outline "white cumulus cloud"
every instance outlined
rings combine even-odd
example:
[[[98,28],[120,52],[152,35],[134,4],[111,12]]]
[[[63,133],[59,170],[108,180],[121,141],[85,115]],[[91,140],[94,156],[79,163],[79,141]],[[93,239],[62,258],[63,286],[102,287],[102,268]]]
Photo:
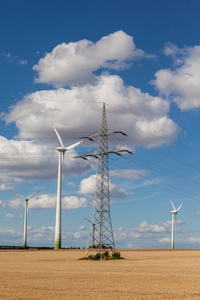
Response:
[[[24,65],[28,64],[28,61],[26,60],[19,60],[18,63],[20,65]]]
[[[87,178],[82,179],[80,183],[79,190],[79,194],[88,196],[93,197],[95,196],[96,178],[97,175],[92,175]],[[109,183],[110,197],[116,197],[123,198],[129,195],[131,194],[127,192],[123,189],[118,186],[118,185],[111,183],[111,180]]]
[[[54,236],[55,228],[52,226],[47,226],[49,227],[43,226],[39,228],[34,228],[30,226],[28,226],[29,236],[29,240],[35,240],[39,239],[40,240],[45,238],[45,240],[53,240]]]
[[[0,137],[0,166],[1,170],[0,179],[1,181],[14,182],[19,182],[23,180],[33,180],[44,179],[51,180],[57,178],[58,160],[58,152],[56,152],[56,147],[52,148],[53,147],[34,141],[25,141],[9,140],[1,136]],[[63,167],[63,174],[67,173],[70,174],[81,174],[81,172],[89,168],[89,164],[85,165],[78,164],[78,160],[73,158],[77,153],[73,150],[69,150],[66,155]],[[12,186],[2,183],[0,186],[0,190],[11,190],[14,188]]]
[[[141,239],[149,238],[160,238],[159,243],[164,243],[168,241],[168,239],[164,237],[162,238],[161,239],[160,237],[164,234],[170,234],[171,232],[172,221],[170,220],[165,222],[156,224],[149,224],[145,221],[141,222],[139,226],[131,228],[131,232],[130,235],[132,238],[143,238]],[[177,220],[176,225],[176,230],[178,233],[178,229],[177,227],[182,225],[185,223],[181,220]]]
[[[4,218],[11,219],[16,218],[20,218],[24,217],[21,215],[17,215],[9,214],[10,213],[6,214]]]
[[[36,82],[47,83],[57,87],[76,84],[80,85],[92,82],[95,78],[94,72],[101,68],[112,69],[122,69],[127,67],[127,61],[131,59],[137,58],[145,55],[144,51],[137,49],[133,41],[133,38],[122,31],[118,31],[114,33],[103,37],[98,42],[94,43],[85,39],[77,42],[63,43],[55,47],[51,53],[47,53],[44,58],[40,59],[39,63],[32,68],[39,74],[35,79]]]
[[[192,237],[193,238],[189,238],[186,240],[189,244],[190,243],[200,244],[200,238],[196,238]]]
[[[158,225],[158,224],[153,225],[149,224],[145,221],[144,221],[142,222],[141,222],[139,226],[131,229],[133,230],[131,231],[142,232],[152,232],[150,233],[154,232],[158,233],[162,232],[166,232],[166,226],[161,225],[163,224]]]
[[[14,186],[10,186],[3,183],[1,184],[0,185],[0,190],[13,190],[14,188]]]
[[[56,205],[56,196],[51,196],[47,194],[41,194],[43,195],[39,195],[37,199],[33,198],[29,200],[29,208],[32,209],[55,209]],[[67,196],[62,198],[62,209],[65,210],[69,210],[81,208],[84,208],[89,206],[88,202],[86,198],[79,198],[75,196]],[[7,205],[10,209],[14,209],[17,210],[23,208],[24,208],[24,200],[20,198],[15,199],[17,200],[10,200],[7,204]]]
[[[5,230],[0,230],[0,236],[1,240],[4,239],[6,241],[18,239],[18,238],[23,236],[23,233],[15,231],[16,230],[7,229]]]
[[[172,241],[171,240],[170,238],[163,238],[158,241],[158,242],[162,244],[168,244]]]
[[[81,225],[78,229],[79,230],[85,230],[86,228],[86,226],[85,225]]]
[[[187,111],[192,109],[196,109],[200,107],[200,87],[199,83],[200,79],[200,46],[188,47],[180,50],[176,45],[171,45],[167,47],[166,46],[164,54],[172,56],[177,66],[173,69],[163,69],[156,72],[155,76],[156,78],[153,82],[158,90],[163,94],[172,99],[182,111]]]
[[[130,237],[135,238],[140,238],[141,236],[141,234],[140,233],[132,232],[130,233]]]
[[[75,232],[73,235],[74,237],[78,239],[85,238],[88,236],[88,232],[82,231],[80,232]]]
[[[6,207],[6,203],[4,201],[0,200],[0,206],[1,208],[5,208]]]
[[[148,148],[158,147],[169,143],[177,137],[179,130],[178,126],[170,119],[168,115],[170,108],[169,103],[158,97],[153,97],[147,93],[143,93],[132,86],[125,86],[123,80],[118,76],[104,74],[98,78],[98,82],[94,85],[89,85],[82,87],[73,87],[70,89],[62,89],[37,92],[26,96],[23,100],[10,108],[9,112],[1,117],[9,124],[14,122],[19,131],[18,138],[34,139],[43,139],[43,143],[51,143],[57,140],[50,124],[54,124],[61,135],[64,131],[64,145],[68,145],[72,141],[76,140],[81,136],[85,136],[99,129],[101,117],[101,105],[98,100],[103,99],[107,104],[106,108],[109,129],[121,130],[133,138],[131,141],[132,150],[134,146],[141,145]],[[128,143],[127,139],[124,141],[120,143]]]
[[[115,229],[118,231],[123,231],[125,229],[123,227],[119,227]]]
[[[85,208],[89,206],[89,204],[86,198],[79,198],[75,196],[72,196],[68,197],[64,197],[63,200],[63,209],[71,210],[72,209]]]

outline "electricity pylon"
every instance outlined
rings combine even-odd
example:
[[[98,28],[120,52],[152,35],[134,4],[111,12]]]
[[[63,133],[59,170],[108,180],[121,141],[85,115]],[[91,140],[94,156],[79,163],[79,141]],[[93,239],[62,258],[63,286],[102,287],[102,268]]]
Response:
[[[93,141],[93,137],[98,137],[98,150],[91,151],[84,155],[78,157],[82,158],[87,160],[87,157],[93,157],[97,158],[97,164],[96,183],[95,196],[94,209],[87,246],[86,255],[87,256],[90,250],[94,248],[99,252],[101,260],[103,252],[109,249],[113,252],[115,252],[115,246],[110,211],[110,206],[109,183],[109,174],[108,155],[113,153],[121,156],[120,152],[127,152],[132,154],[132,152],[125,150],[117,150],[114,148],[108,148],[108,136],[112,134],[120,133],[126,136],[126,134],[120,131],[107,131],[107,125],[106,116],[105,103],[103,103],[103,108],[100,128],[99,132],[90,135],[83,138],[87,138]],[[93,224],[95,224],[95,233],[94,228]]]

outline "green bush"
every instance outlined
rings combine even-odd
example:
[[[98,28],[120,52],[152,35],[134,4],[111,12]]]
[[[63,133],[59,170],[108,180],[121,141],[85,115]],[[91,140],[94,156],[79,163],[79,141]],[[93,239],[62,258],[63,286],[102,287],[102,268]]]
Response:
[[[116,252],[112,253],[112,255],[109,254],[109,251],[105,251],[102,255],[102,259],[106,260],[110,260],[123,259],[121,256],[121,253],[120,252]],[[91,254],[86,257],[80,259],[83,260],[100,260],[101,258],[101,257],[100,253],[96,253],[95,255],[91,255]]]
[[[100,255],[101,254],[97,253],[93,256],[93,260],[100,260]]]
[[[104,255],[103,253],[103,258],[105,259],[109,259],[109,251],[105,251]]]
[[[122,257],[121,258],[121,253],[119,252],[115,252],[112,254],[112,258],[115,259],[121,259]]]
[[[93,259],[93,255],[88,255],[87,259],[92,260]]]

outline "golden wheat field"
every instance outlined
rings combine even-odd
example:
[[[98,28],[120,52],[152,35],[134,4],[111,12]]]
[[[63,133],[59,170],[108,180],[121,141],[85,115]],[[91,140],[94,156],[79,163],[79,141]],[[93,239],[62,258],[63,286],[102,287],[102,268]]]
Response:
[[[54,300],[59,299],[137,299],[200,299],[200,250],[119,250],[125,259],[110,261],[87,261],[78,259],[84,256],[84,250],[27,250],[0,250],[0,299],[50,299]]]

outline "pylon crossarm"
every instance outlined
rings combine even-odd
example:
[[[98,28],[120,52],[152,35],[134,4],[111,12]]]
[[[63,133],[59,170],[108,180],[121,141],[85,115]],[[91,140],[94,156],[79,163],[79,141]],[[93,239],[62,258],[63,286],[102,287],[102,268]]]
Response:
[[[112,151],[109,151],[108,154],[115,154],[119,156],[122,156],[120,153]]]
[[[88,161],[89,160],[85,157],[81,156],[76,156],[73,158],[81,158]]]
[[[86,155],[81,158],[86,157],[93,157],[98,158],[98,154],[88,154],[90,155]]]
[[[123,135],[123,136],[127,136],[127,134],[121,131],[108,131],[107,130],[106,135],[110,135],[119,133]]]
[[[123,152],[129,153],[129,154],[133,155],[133,151],[132,153],[131,151],[124,149],[120,150],[117,150],[118,153]]]
[[[91,157],[98,158],[98,155],[92,154],[87,154],[85,155],[76,156],[73,158],[81,158],[85,160],[88,160],[87,157]]]
[[[102,137],[102,135],[107,136],[114,134],[120,133],[121,134],[124,136],[127,136],[127,134],[121,131],[117,131],[109,130],[108,132],[108,130],[104,132],[104,131],[101,130],[99,133],[99,131],[92,134],[88,136],[82,137],[79,138],[82,139],[88,139],[92,141],[94,141],[93,138],[96,137]]]
[[[92,134],[84,137],[79,138],[82,139],[88,139],[92,141],[95,141],[91,138],[96,137],[98,137],[99,133],[100,132],[96,132]]]
[[[75,158],[84,158],[92,156],[91,157],[99,158],[99,157],[103,152],[104,157],[105,155],[114,154],[121,156],[123,156],[119,153],[127,152],[125,153],[134,154],[131,151],[127,150],[109,150],[111,151],[106,151],[99,153],[92,154],[88,154],[80,156],[76,156]],[[106,162],[105,163],[106,165]]]

